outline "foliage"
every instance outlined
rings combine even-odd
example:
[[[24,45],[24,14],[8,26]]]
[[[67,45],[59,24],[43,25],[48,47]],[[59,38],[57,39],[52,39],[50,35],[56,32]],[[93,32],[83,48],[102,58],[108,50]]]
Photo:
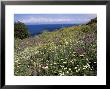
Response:
[[[14,62],[14,74],[17,76],[93,76],[97,75],[97,37],[97,24],[95,23],[91,23],[93,24],[86,25],[74,26],[72,27],[62,28],[59,30],[52,32],[45,32],[37,36],[24,39],[23,40],[19,39],[15,39]]]
[[[29,37],[29,33],[27,28],[25,24],[21,22],[15,22],[14,25],[14,37],[16,38],[23,39]]]
[[[94,23],[97,23],[97,17],[93,19],[90,19],[92,20],[88,22],[87,25]]]

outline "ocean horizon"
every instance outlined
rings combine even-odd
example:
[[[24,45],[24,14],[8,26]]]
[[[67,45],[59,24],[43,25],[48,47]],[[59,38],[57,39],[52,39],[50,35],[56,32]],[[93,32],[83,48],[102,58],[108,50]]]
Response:
[[[27,25],[28,30],[31,36],[34,36],[40,34],[45,31],[49,31],[49,32],[53,31],[58,30],[61,28],[67,27],[76,26],[80,24],[38,24],[36,25]]]

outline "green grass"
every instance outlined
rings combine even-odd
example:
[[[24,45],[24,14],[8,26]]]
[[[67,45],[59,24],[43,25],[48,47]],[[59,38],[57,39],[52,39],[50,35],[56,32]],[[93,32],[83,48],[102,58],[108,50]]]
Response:
[[[95,23],[91,23],[93,24],[85,25],[81,25],[79,26],[62,28],[53,32],[45,32],[37,36],[28,38],[22,40],[18,39],[15,39],[14,49],[14,74],[17,76],[93,76],[97,75],[97,37],[97,24]]]

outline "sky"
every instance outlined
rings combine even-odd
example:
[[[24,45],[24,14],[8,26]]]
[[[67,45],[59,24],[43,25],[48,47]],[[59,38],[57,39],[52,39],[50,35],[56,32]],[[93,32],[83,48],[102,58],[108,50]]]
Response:
[[[18,22],[19,21],[25,23],[27,25],[43,24],[81,24],[89,22],[90,20],[98,16],[95,14],[14,14],[14,22]]]

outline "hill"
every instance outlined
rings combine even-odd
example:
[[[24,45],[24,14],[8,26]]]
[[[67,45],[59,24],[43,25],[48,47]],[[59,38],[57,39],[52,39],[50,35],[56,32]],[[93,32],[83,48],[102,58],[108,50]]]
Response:
[[[28,38],[22,40],[18,39],[15,39],[14,52],[14,74],[17,76],[93,76],[97,75],[97,25],[96,21],[92,21],[87,24],[80,25],[78,26],[74,26],[63,28],[60,29],[52,32],[44,32],[41,34],[37,36]]]

